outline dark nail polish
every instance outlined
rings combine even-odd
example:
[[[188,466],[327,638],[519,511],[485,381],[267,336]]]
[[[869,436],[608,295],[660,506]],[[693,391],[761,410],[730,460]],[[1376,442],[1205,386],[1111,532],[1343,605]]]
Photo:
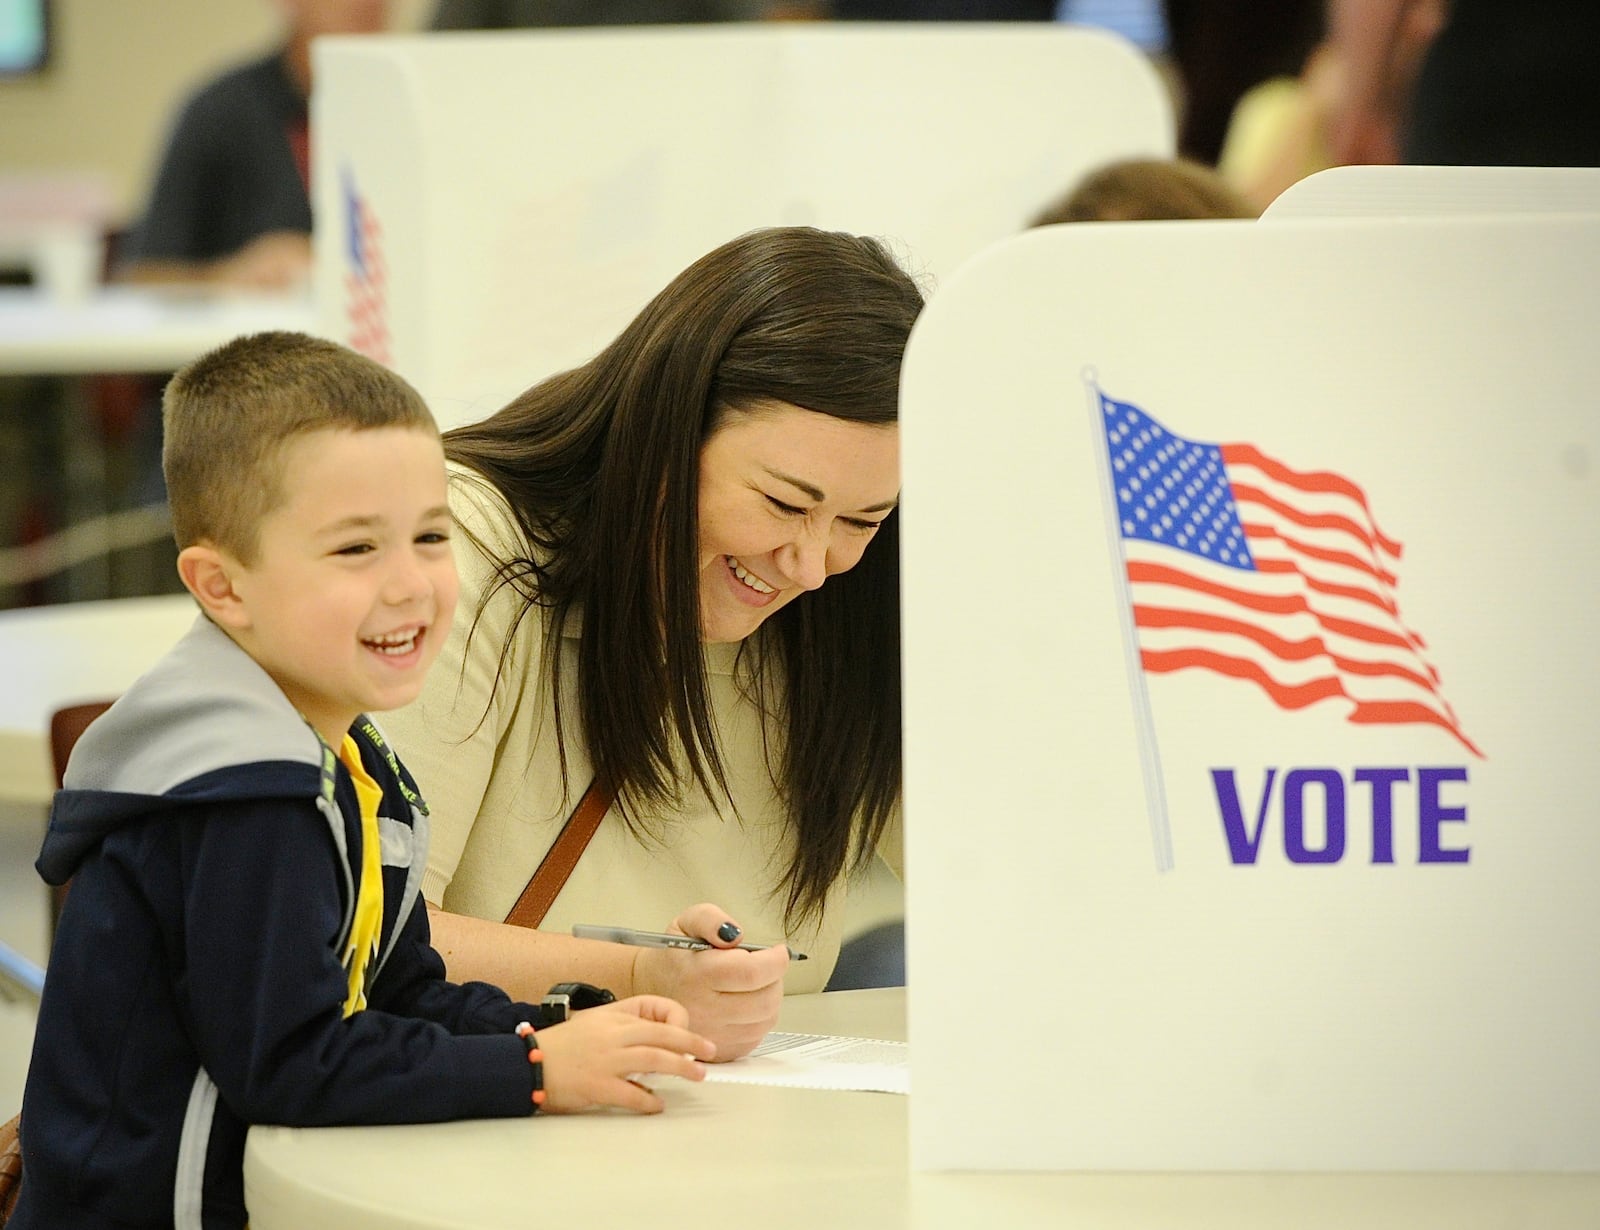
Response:
[[[732,942],[738,939],[742,932],[740,928],[729,920],[719,927],[717,934],[720,939],[726,942]]]

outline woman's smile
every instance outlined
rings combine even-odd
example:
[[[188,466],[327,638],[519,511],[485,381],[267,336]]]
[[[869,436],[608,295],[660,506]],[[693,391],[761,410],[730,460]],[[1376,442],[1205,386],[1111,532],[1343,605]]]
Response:
[[[733,581],[735,595],[741,600],[755,606],[764,606],[776,596],[778,590],[747,569],[732,556],[724,556],[728,574]]]

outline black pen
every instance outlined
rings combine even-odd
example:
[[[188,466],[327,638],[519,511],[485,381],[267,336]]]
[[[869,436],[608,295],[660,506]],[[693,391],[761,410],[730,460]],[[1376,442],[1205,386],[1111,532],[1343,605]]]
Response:
[[[589,924],[574,924],[572,928],[573,937],[606,941],[639,947],[672,948],[693,951],[700,951],[717,947],[704,940],[679,934],[643,931],[625,927]],[[731,946],[747,951],[762,951],[772,946],[743,943]],[[789,957],[794,961],[808,960],[807,955],[788,948]]]

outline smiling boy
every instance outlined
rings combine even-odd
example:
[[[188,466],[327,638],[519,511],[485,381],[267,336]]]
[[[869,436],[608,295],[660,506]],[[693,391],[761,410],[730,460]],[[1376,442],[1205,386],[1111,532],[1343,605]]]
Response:
[[[422,1122],[612,1104],[650,1112],[662,1103],[628,1076],[655,1071],[698,1079],[713,1050],[673,1001],[646,996],[583,1012],[561,1025],[485,983],[448,984],[417,897],[426,856],[427,812],[415,785],[368,716],[414,699],[450,625],[458,597],[438,428],[418,395],[395,374],[330,342],[280,332],[238,339],[189,365],[167,388],[165,462],[181,578],[202,609],[193,629],[86,733],[73,753],[38,864],[50,883],[73,882],[52,953],[23,1107],[24,1185],[11,1227],[244,1226],[242,1159],[247,1126]]]

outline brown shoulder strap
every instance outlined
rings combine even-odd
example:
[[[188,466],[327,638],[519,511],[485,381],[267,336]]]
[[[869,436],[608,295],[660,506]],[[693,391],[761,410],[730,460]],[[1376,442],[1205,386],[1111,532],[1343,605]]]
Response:
[[[615,790],[605,786],[596,777],[589,786],[507,916],[506,923],[529,928],[537,928],[569,877],[615,798]]]
[[[20,1116],[16,1116],[0,1125],[0,1227],[8,1222],[19,1198],[22,1179],[22,1165],[20,1141]]]

